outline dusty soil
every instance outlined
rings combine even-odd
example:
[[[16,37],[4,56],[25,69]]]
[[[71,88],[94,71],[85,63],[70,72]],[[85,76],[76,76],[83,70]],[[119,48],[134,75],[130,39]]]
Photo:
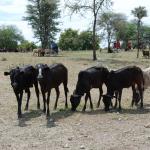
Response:
[[[4,71],[8,70],[9,66],[15,65],[32,64],[40,63],[41,62],[51,64],[57,62],[61,62],[65,64],[69,71],[69,84],[68,82],[69,91],[68,100],[72,92],[75,87],[77,79],[77,75],[79,71],[93,65],[100,63],[105,64],[110,68],[118,68],[126,65],[135,64],[143,68],[148,67],[149,61],[142,58],[138,60],[134,60],[135,55],[133,53],[113,54],[106,56],[103,53],[98,62],[89,61],[90,53],[86,51],[85,55],[81,54],[69,53],[60,54],[61,57],[33,57],[31,53],[27,54],[15,53],[0,54],[0,58],[7,58],[7,61],[0,61],[0,149],[5,150],[22,150],[26,149],[37,150],[78,150],[82,149],[89,150],[136,150],[140,149],[148,150],[150,146],[150,90],[146,89],[144,96],[144,109],[142,110],[135,107],[133,108],[130,107],[131,99],[131,89],[126,89],[123,91],[122,104],[123,109],[121,113],[114,111],[110,113],[104,113],[102,101],[100,108],[96,109],[96,107],[91,111],[88,103],[86,112],[81,112],[84,102],[84,97],[76,113],[71,113],[70,109],[64,110],[64,94],[62,85],[60,88],[61,93],[58,103],[58,108],[55,112],[53,108],[55,100],[55,92],[53,89],[51,96],[50,109],[51,107],[51,116],[48,120],[42,112],[42,110],[37,110],[36,105],[36,97],[33,88],[29,107],[29,111],[24,111],[26,99],[26,95],[24,95],[22,108],[23,114],[23,118],[19,120],[17,118],[17,105],[15,97],[11,87],[9,77],[2,76]],[[95,107],[98,99],[98,90],[95,89],[91,91],[92,95],[92,99]],[[125,55],[125,59],[119,60],[120,56]],[[43,108],[42,97],[40,97],[41,103],[41,109]],[[106,91],[105,86],[103,91]],[[69,103],[69,109],[70,107],[70,101]]]

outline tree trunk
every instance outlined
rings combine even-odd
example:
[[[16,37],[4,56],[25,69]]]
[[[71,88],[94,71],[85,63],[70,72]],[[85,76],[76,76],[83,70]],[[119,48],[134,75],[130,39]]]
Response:
[[[96,16],[94,14],[94,18],[93,31],[93,42],[92,40],[93,44],[92,42],[93,46],[93,59],[94,61],[97,60],[96,53],[96,30],[95,32],[96,28]]]
[[[140,20],[138,20],[137,31],[138,29],[137,36],[137,42],[138,46],[137,51],[137,58],[139,58],[140,45]]]
[[[111,42],[110,37],[110,33],[108,31],[108,40],[107,38],[108,42],[108,53],[112,53],[112,51],[110,45]]]

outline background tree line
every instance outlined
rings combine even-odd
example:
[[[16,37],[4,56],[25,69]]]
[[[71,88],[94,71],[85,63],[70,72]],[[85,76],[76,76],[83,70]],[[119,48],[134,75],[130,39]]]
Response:
[[[70,28],[61,33],[59,40],[59,47],[63,50],[92,50],[93,47],[92,42],[92,31],[84,31],[79,33],[77,30],[74,30]],[[96,49],[100,48],[99,47],[100,39],[97,35],[96,37]]]
[[[61,33],[58,43],[61,49],[66,50],[89,50],[87,49],[93,50],[93,60],[97,59],[96,55],[96,51],[99,47],[100,42],[105,40],[108,46],[108,52],[111,52],[111,45],[113,41],[118,40],[123,41],[123,48],[127,48],[126,47],[128,40],[133,40],[135,45],[137,45],[138,51],[137,55],[138,57],[140,43],[143,37],[149,35],[150,31],[150,26],[142,24],[142,18],[147,16],[147,10],[143,7],[140,6],[132,10],[131,11],[136,19],[135,21],[128,21],[126,16],[123,14],[116,13],[109,11],[112,5],[112,0],[92,0],[94,1],[88,0],[65,0],[66,8],[69,9],[71,14],[78,13],[84,16],[88,13],[92,17],[91,21],[92,25],[90,26],[88,31],[84,31],[80,33],[77,31],[70,28]],[[46,48],[50,48],[51,41],[56,40],[56,33],[60,32],[59,25],[60,23],[58,19],[60,18],[59,0],[28,0],[27,10],[26,13],[27,15],[23,17],[23,20],[26,20],[33,29],[35,38],[41,43],[41,47],[45,49]],[[0,48],[7,49],[17,49],[22,50],[27,49],[25,50],[29,51],[35,47],[36,47],[35,43],[25,40],[20,31],[16,27],[12,26],[0,26]]]

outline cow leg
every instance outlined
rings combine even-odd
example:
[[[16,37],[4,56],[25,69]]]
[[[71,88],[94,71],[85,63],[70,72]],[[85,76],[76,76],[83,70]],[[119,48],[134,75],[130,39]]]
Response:
[[[18,93],[15,93],[17,99],[18,107],[18,118],[21,118],[22,116],[21,108],[22,102],[23,91],[21,91],[20,95],[20,97]]]
[[[132,86],[132,90],[133,94],[132,95],[132,100],[131,105],[133,108],[133,106],[135,102],[134,96],[136,92],[135,86],[133,84]]]
[[[30,94],[30,89],[26,89],[27,95],[27,100],[25,108],[25,110],[28,110],[29,102],[30,97],[31,93]]]
[[[143,108],[143,89],[140,84],[139,86],[138,84],[138,89],[140,94],[141,102],[141,106],[139,107]]]
[[[100,105],[100,101],[103,93],[102,86],[99,88],[99,99],[97,105],[97,109]]]
[[[60,94],[59,87],[57,87],[55,88],[56,92],[56,99],[54,107],[54,109],[55,111],[57,107],[58,99]]]
[[[38,82],[37,82],[33,85],[35,86],[35,90],[37,98],[37,109],[40,109],[40,104],[39,97],[39,93]]]
[[[42,90],[43,103],[43,111],[45,114],[46,110],[46,100],[45,93],[42,89],[41,92]]]
[[[119,95],[119,92],[118,91],[116,91],[114,93],[115,94],[115,104],[114,107],[113,107],[113,104],[112,104],[112,106],[114,109],[116,109],[118,105],[118,95]],[[111,103],[113,103],[111,102]]]
[[[91,99],[91,95],[89,91],[88,95],[90,102],[90,107],[92,111],[93,109],[93,104]]]
[[[65,102],[65,108],[68,108],[67,98],[67,94],[69,90],[68,91],[67,84],[64,84],[64,89],[66,101]]]
[[[49,110],[49,106],[50,96],[51,90],[49,90],[47,96],[47,115],[45,116],[49,117],[50,115]]]
[[[120,90],[119,93],[119,99],[118,97],[119,105],[119,110],[123,109],[121,107],[121,100],[122,94],[122,90]]]
[[[82,110],[83,111],[85,111],[88,98],[88,94],[86,92],[85,99],[85,104]]]

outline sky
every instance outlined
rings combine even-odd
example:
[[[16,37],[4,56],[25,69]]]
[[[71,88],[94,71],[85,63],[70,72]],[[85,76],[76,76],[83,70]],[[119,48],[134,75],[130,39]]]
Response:
[[[32,29],[28,24],[29,23],[25,21],[24,22],[22,18],[27,15],[26,12],[26,5],[28,4],[28,0],[0,0],[0,25],[16,25],[22,33],[26,40],[37,42],[35,41],[37,41],[34,37]],[[59,20],[61,22],[60,25],[61,32],[68,28],[72,28],[81,31],[85,30],[91,27],[91,22],[92,18],[88,13],[83,17],[82,17],[79,15],[73,15],[70,19],[70,17],[68,14],[68,13],[64,7],[64,0],[60,0],[61,17]],[[132,10],[137,7],[142,6],[146,7],[146,9],[148,12],[148,17],[143,18],[143,23],[149,25],[150,25],[150,0],[112,0],[113,2],[112,10],[117,13],[122,13],[126,15],[129,20],[133,19],[134,18],[132,14],[131,15],[131,10]],[[60,34],[61,33],[58,33],[56,38],[58,39]]]

